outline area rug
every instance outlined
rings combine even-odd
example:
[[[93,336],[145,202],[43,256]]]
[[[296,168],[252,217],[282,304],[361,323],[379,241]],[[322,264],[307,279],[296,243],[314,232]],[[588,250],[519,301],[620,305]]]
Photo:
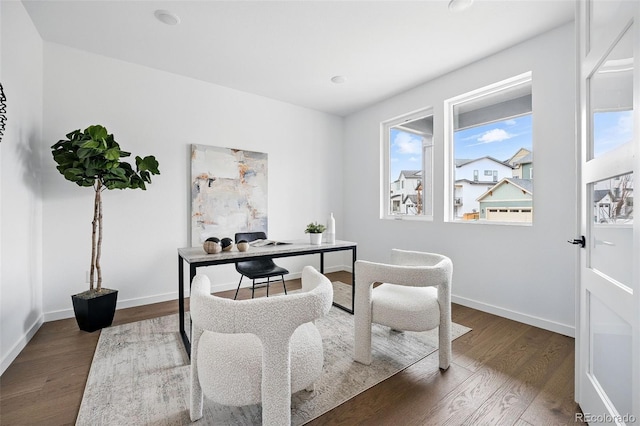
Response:
[[[170,315],[153,319],[102,329],[94,356],[77,419],[76,425],[191,425],[189,417],[189,362],[178,332],[178,315]],[[333,306],[328,315],[316,322],[323,338],[325,362],[324,373],[312,392],[301,391],[292,396],[292,425],[302,425],[406,368],[437,350],[437,329],[427,332],[394,332],[387,327],[372,325],[372,365],[366,366],[353,361],[353,316]],[[255,425],[261,423],[261,406],[230,407],[219,405],[205,399],[204,416],[197,424],[234,425]],[[454,339],[469,331],[467,327],[453,323],[452,335]]]

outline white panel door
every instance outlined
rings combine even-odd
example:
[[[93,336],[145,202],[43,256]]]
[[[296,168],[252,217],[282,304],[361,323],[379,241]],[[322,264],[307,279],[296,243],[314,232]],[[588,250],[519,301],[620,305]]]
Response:
[[[584,413],[584,420],[591,424],[640,424],[640,221],[634,219],[634,187],[640,175],[639,120],[640,78],[638,62],[640,47],[640,0],[578,0],[578,66],[579,85],[578,132],[581,149],[581,230],[587,243],[581,253],[576,342],[576,399]]]

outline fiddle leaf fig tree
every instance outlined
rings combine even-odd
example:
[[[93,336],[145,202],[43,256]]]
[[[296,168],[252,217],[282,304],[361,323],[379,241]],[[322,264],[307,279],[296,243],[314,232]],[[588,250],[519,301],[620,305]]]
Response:
[[[101,192],[106,189],[139,189],[146,190],[146,184],[151,183],[151,175],[160,174],[157,161],[154,156],[135,157],[135,171],[132,165],[120,159],[131,156],[131,153],[122,150],[112,135],[101,125],[88,126],[84,131],[76,130],[66,135],[66,139],[59,141],[51,147],[54,161],[58,164],[57,169],[66,179],[83,187],[92,187],[95,193],[94,204],[94,212],[92,224],[92,248],[90,272],[90,285],[89,292],[102,292],[102,274],[100,262],[102,238],[102,203]]]

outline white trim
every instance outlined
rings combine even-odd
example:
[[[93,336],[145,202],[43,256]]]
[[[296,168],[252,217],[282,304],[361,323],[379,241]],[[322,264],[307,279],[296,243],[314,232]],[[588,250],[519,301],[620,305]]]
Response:
[[[18,340],[7,354],[0,363],[0,374],[3,374],[6,370],[17,357],[20,353],[26,346],[44,322],[42,314],[41,316],[37,318],[20,340]]]
[[[380,172],[380,219],[397,219],[398,214],[391,214],[391,198],[389,192],[393,183],[390,173],[390,145],[391,143],[389,135],[392,128],[402,123],[428,117],[434,118],[434,108],[429,106],[380,122]],[[422,146],[422,152],[421,179],[423,186],[423,210],[426,203],[424,199],[424,195],[425,191],[424,186],[427,180],[433,185],[433,169],[434,159],[433,150],[435,147],[432,134],[431,151],[431,176],[427,177],[423,176],[425,172],[424,155],[424,151],[425,145]],[[419,220],[433,220],[433,208],[429,215],[424,214],[418,215],[405,215],[415,217]],[[433,199],[433,191],[431,191],[431,206],[434,206]],[[412,132],[406,129],[401,130],[410,134]]]
[[[531,83],[531,91],[533,95],[533,74],[531,70],[513,77],[477,89],[445,100],[443,101],[444,147],[445,154],[444,159],[444,201],[443,205],[444,215],[444,221],[451,223],[468,223],[473,221],[461,221],[455,217],[455,210],[454,206],[455,194],[455,168],[456,170],[454,149],[453,110],[454,106],[463,102],[474,100],[483,97],[488,96],[521,84],[527,83]],[[491,189],[498,186],[507,178],[503,178],[500,182],[489,182],[493,185]],[[484,156],[479,159],[487,158],[491,156]]]
[[[543,329],[571,337],[575,337],[575,327],[538,317],[514,311],[475,300],[452,295],[452,302],[479,310],[485,312]]]
[[[116,306],[116,310],[152,304],[161,302],[178,300],[178,291],[177,291],[150,296],[123,300],[119,300]],[[44,322],[53,321],[63,319],[74,318],[74,312],[72,307],[68,309],[48,312],[43,315]],[[210,286],[213,293],[218,292],[237,289],[237,282],[229,282]],[[341,271],[352,272],[352,265],[339,265],[331,267],[325,267],[325,273],[336,272]],[[297,279],[301,277],[301,272],[286,275],[286,280]],[[31,337],[25,342],[25,345]]]

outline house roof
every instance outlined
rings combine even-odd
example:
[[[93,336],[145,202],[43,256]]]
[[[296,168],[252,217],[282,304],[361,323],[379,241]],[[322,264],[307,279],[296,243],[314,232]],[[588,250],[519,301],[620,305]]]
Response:
[[[410,195],[406,195],[402,201],[403,204],[405,204],[408,198],[414,204],[418,204],[417,194],[411,194]]]
[[[525,157],[526,155],[531,154],[531,151],[523,147],[522,147],[517,151],[516,151],[512,157],[505,161],[505,163],[514,164],[521,162],[521,159]]]
[[[422,175],[422,171],[420,170],[401,170],[399,175],[398,180],[400,180],[400,176],[404,175],[406,180],[407,179],[421,179]]]
[[[494,182],[492,181],[475,181],[468,179],[459,179],[455,181],[456,184],[459,183],[465,182],[470,184],[473,185],[483,185],[485,186],[490,185],[494,185]]]
[[[513,168],[511,165],[506,162],[503,162],[494,158],[495,157],[487,156],[483,156],[485,157],[481,157],[473,159],[456,159],[454,160],[455,164],[456,167],[460,167],[483,159],[488,159],[495,162],[508,167]]]
[[[594,196],[593,200],[594,202],[598,202],[602,200],[602,199],[610,193],[610,191],[606,189],[602,190],[594,190]]]
[[[533,188],[533,181],[534,180],[530,179],[510,178],[506,178],[502,180],[507,180],[511,182],[513,184],[519,187],[532,194]]]
[[[530,179],[508,178],[504,178],[496,184],[490,188],[475,200],[480,201],[484,198],[489,194],[495,191],[498,187],[508,183],[512,184],[516,186],[522,190],[532,195],[533,187],[533,181]]]
[[[530,153],[513,162],[514,166],[516,164],[525,164],[532,163],[533,161],[532,156],[533,158],[532,153]]]

